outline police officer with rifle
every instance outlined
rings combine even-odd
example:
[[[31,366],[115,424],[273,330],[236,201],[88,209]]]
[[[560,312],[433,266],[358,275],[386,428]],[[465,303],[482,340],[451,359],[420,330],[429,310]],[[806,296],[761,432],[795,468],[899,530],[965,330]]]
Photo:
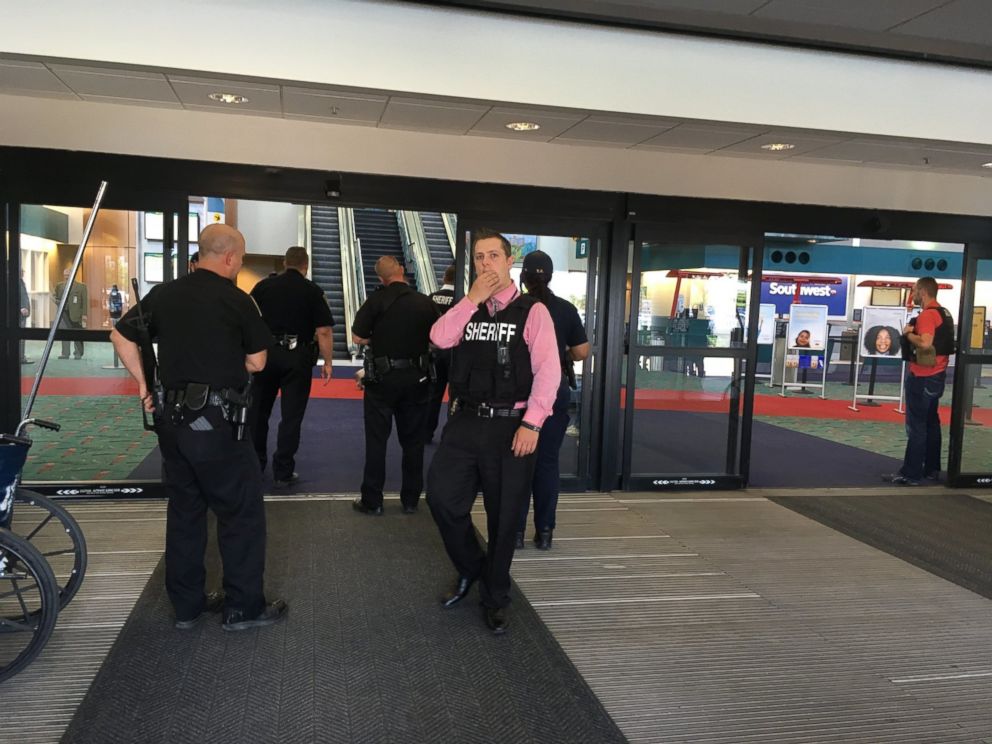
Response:
[[[234,284],[246,250],[243,236],[231,226],[214,223],[200,232],[200,265],[195,273],[156,287],[125,314],[110,335],[114,348],[137,383],[144,412],[152,414],[163,459],[164,482],[169,496],[166,531],[166,587],[175,611],[177,629],[193,628],[207,612],[223,610],[223,630],[238,631],[271,624],[286,616],[287,606],[283,600],[267,602],[263,589],[266,531],[260,468],[245,427],[250,374],[264,368],[272,337],[252,300]],[[219,546],[223,567],[223,594],[206,594],[204,557],[207,541],[207,508],[216,514]],[[156,368],[151,343],[158,342],[160,367]]]

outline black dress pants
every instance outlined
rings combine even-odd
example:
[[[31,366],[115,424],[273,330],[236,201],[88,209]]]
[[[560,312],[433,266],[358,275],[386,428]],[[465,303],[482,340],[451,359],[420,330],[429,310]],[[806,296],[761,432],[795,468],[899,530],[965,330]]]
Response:
[[[442,435],[442,440],[428,472],[427,500],[448,554],[460,576],[480,579],[480,593],[483,605],[493,608],[509,605],[510,569],[514,553],[515,533],[530,494],[536,456],[514,457],[511,447],[514,435],[520,424],[521,418],[481,418],[468,411],[461,411],[450,417]],[[487,550],[483,552],[473,527],[471,512],[480,484],[487,516]]]
[[[309,349],[302,347],[292,350],[279,346],[269,348],[267,366],[253,377],[252,405],[249,416],[253,444],[263,470],[267,459],[267,443],[269,428],[269,419],[277,395],[281,390],[281,420],[278,427],[277,443],[272,462],[274,480],[289,480],[295,470],[295,455],[299,448],[301,428],[311,389],[312,367]]]
[[[218,543],[222,561],[226,609],[243,609],[250,618],[256,615],[264,608],[263,577],[265,561],[266,528],[260,469],[250,442],[234,440],[230,424],[224,422],[219,408],[209,407],[198,414],[190,415],[186,423],[176,426],[166,419],[158,431],[166,486],[169,497],[166,531],[166,587],[178,620],[193,619],[203,611],[205,599],[205,576],[204,557],[207,541],[207,508],[216,514]],[[213,428],[205,431],[190,429],[188,421],[201,417]]]
[[[385,374],[383,381],[365,386],[364,396],[365,463],[361,494],[363,503],[373,509],[382,505],[387,445],[395,416],[398,437],[402,450],[402,479],[400,495],[403,506],[416,506],[423,489],[424,432],[429,392],[428,383],[417,370],[395,370]]]

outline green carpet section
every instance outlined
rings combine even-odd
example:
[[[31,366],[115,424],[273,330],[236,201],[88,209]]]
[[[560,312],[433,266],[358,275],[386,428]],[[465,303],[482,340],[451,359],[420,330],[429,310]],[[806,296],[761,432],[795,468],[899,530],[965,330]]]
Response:
[[[92,398],[79,396],[48,396],[38,398],[31,416],[53,421],[62,425],[59,433],[32,427],[30,434],[34,441],[22,474],[23,481],[80,480],[125,480],[136,466],[141,463],[157,444],[155,434],[143,430],[139,401],[133,396],[109,396]]]
[[[60,341],[55,341],[45,372],[45,379],[60,378],[75,378],[110,377],[127,378],[128,373],[118,359],[116,368],[113,348],[111,342],[84,342],[84,356],[80,359],[73,358],[74,348],[70,343],[70,359],[59,359],[62,350]],[[45,346],[45,341],[26,341],[25,346],[25,356],[33,362],[21,365],[21,375],[33,380]]]

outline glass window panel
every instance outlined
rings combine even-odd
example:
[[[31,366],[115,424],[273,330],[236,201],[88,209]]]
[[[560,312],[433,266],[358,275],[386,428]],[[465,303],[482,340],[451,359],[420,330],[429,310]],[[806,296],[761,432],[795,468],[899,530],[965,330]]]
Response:
[[[727,348],[743,346],[743,334],[749,299],[749,282],[738,280],[741,247],[728,245],[649,243],[641,243],[639,287],[635,334],[631,341],[638,345]]]
[[[961,335],[964,344],[969,350],[992,349],[992,334],[990,330],[992,322],[992,260],[981,259],[976,262],[975,302],[971,328]]]
[[[160,480],[161,463],[155,435],[143,429],[136,384],[116,357],[109,342],[66,342],[68,352],[82,351],[81,358],[59,359],[63,342],[56,340],[32,413],[33,417],[51,420],[62,425],[58,433],[34,427],[30,431],[33,442],[23,473],[24,483],[61,481]],[[26,404],[45,341],[25,341],[25,352],[32,363],[21,367],[22,406]]]
[[[81,266],[70,291],[62,327],[69,329],[109,329],[111,325],[111,294],[115,285],[124,299],[124,312],[131,303],[130,277],[137,276],[138,212],[102,209],[97,216]],[[51,326],[59,298],[58,289],[64,285],[66,273],[71,267],[91,210],[82,208],[34,205],[22,205],[21,213],[20,254],[24,286],[29,298],[29,313],[24,319],[23,327],[46,328]]]
[[[698,473],[721,474],[727,472],[728,445],[731,429],[732,389],[737,361],[729,358],[717,358],[691,353],[630,357],[630,362],[636,364],[632,440],[631,475]],[[735,438],[732,448],[736,454],[737,442]]]

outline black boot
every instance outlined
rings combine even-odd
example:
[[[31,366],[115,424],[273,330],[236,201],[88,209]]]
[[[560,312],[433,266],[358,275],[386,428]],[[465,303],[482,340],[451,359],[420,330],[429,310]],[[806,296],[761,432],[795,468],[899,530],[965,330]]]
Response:
[[[525,547],[524,542],[524,532],[517,532],[515,536],[515,546],[514,544],[515,549],[522,549]]]
[[[543,530],[535,533],[534,540],[537,549],[542,550],[547,550],[551,549],[553,530]]]

